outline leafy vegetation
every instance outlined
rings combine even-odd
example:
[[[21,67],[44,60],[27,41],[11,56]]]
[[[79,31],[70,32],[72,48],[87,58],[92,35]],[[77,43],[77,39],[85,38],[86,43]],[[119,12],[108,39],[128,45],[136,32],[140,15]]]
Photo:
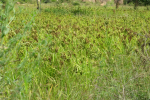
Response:
[[[0,22],[2,22],[0,32],[1,37],[0,40],[0,99],[41,99],[47,99],[56,100],[63,99],[88,100],[86,99],[94,100],[121,99],[146,100],[150,99],[150,79],[149,75],[150,71],[150,30],[149,31],[150,23],[150,11],[142,9],[136,10],[128,8],[124,8],[116,10],[112,8],[74,6],[66,7],[62,6],[46,8],[41,11],[40,13],[34,9],[30,8],[16,7],[16,12],[12,5],[8,4],[5,9],[1,9]]]

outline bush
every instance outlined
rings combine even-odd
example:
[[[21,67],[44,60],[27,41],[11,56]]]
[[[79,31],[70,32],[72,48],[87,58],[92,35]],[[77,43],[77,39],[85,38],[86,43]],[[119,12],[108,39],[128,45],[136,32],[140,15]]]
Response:
[[[50,0],[43,0],[44,3],[50,3],[52,1]]]
[[[7,0],[3,0],[0,2],[5,3],[7,2]]]

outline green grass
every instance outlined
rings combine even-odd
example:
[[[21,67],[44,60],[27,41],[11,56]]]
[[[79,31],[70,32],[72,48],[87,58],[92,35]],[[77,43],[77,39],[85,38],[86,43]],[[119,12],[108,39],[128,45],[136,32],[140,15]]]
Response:
[[[33,5],[29,5],[29,7],[23,6],[16,7],[16,12],[5,12],[11,16],[9,17],[4,17],[9,20],[0,20],[5,24],[1,24],[0,35],[5,34],[0,39],[0,99],[31,100],[41,99],[62,100],[100,100],[117,99],[146,100],[150,99],[150,80],[149,76],[150,70],[149,71],[150,64],[149,62],[150,48],[149,44],[150,40],[150,31],[148,27],[150,27],[150,12],[142,8],[136,11],[127,7],[119,8],[118,10],[114,10],[115,7],[81,6],[79,10],[78,6],[67,7],[61,6],[45,8],[39,13],[34,7]],[[6,27],[5,30],[9,29],[8,33],[2,31],[2,27]],[[8,28],[7,24],[11,21],[10,18],[15,16]],[[1,15],[6,13],[2,10],[1,10]]]

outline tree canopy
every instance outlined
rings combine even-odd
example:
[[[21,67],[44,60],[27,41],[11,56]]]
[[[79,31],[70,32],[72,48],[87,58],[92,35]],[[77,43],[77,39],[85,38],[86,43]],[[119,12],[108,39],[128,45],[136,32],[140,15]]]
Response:
[[[141,2],[146,6],[146,5],[150,5],[150,0],[138,0]]]

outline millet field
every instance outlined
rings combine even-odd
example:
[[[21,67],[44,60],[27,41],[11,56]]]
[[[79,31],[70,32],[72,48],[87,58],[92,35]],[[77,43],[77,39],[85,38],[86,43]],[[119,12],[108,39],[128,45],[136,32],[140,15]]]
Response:
[[[49,6],[43,5],[40,11],[36,9],[36,6],[32,5],[15,5],[8,3],[4,9],[0,8],[0,100],[150,100],[150,11],[143,7],[139,7],[136,11],[131,7],[121,7],[116,10],[114,5],[110,7],[104,6],[104,7],[95,5],[91,6],[83,6],[78,4],[70,5],[61,5]]]

